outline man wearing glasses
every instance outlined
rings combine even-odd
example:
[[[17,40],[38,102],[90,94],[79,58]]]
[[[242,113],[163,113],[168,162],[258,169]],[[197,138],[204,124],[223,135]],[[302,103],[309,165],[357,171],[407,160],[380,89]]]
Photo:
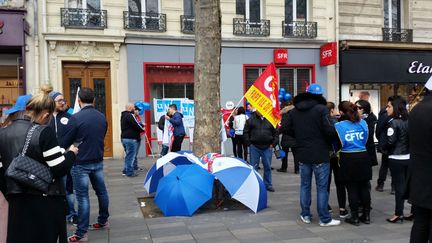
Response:
[[[67,125],[69,120],[72,115],[67,112],[68,108],[69,108],[65,99],[62,93],[55,91],[49,93],[50,98],[51,96],[55,102],[56,106],[53,115],[48,124],[55,132],[58,140],[59,144],[63,144],[64,135],[66,134]],[[66,193],[66,197],[68,205],[68,211],[67,215],[66,220],[70,223],[76,224],[78,218],[77,213],[74,206],[75,202],[75,195],[74,197],[72,178],[69,172],[64,178],[64,181]]]

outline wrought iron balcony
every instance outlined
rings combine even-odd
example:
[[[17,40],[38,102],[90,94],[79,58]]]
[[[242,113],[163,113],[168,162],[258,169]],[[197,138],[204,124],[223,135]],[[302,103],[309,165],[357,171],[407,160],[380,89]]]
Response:
[[[187,34],[194,34],[195,32],[195,16],[180,15],[181,28],[181,32]]]
[[[283,37],[290,38],[297,38],[312,39],[317,37],[317,22],[299,21],[292,21],[288,22],[282,21],[283,33],[282,32]]]
[[[248,36],[265,37],[270,35],[270,20],[261,20],[258,22],[251,22],[250,20],[242,18],[234,18],[233,21],[233,33],[234,35],[243,36]]]
[[[382,28],[383,36],[383,41],[396,42],[413,42],[413,30],[411,29],[390,28]]]
[[[166,14],[151,12],[132,12],[124,11],[123,18],[124,16],[124,29],[140,31],[153,32],[166,32]]]
[[[88,9],[70,8],[61,8],[61,26],[64,26],[66,28],[76,28],[103,29],[107,28],[107,10],[92,10]]]

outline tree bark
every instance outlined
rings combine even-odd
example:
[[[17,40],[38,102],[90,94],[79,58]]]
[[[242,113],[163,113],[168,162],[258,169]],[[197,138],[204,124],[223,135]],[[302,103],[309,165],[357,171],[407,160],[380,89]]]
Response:
[[[220,0],[195,0],[195,38],[196,42],[195,47],[195,65],[194,76],[195,82],[194,86],[195,114],[194,142],[193,151],[195,155],[201,156],[207,153],[214,152],[218,153],[221,149],[220,135],[221,127],[220,94],[220,71],[221,49],[221,21]]]

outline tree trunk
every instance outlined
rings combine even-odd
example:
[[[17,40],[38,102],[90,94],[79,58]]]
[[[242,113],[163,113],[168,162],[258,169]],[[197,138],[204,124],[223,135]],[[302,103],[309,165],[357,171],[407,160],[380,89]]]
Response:
[[[194,75],[195,83],[194,88],[195,110],[195,116],[194,141],[193,151],[195,155],[201,156],[207,153],[214,152],[219,153],[221,149],[220,137],[221,125],[220,96],[220,71],[221,49],[221,23],[220,0],[195,0],[195,37],[196,41],[195,48],[195,64]]]

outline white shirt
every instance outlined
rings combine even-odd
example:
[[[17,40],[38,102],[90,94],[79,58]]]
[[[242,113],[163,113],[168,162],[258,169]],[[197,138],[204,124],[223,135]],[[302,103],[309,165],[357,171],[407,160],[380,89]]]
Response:
[[[241,114],[234,117],[234,123],[233,127],[236,135],[243,135],[243,132],[245,124],[248,118],[247,117],[245,114]]]

